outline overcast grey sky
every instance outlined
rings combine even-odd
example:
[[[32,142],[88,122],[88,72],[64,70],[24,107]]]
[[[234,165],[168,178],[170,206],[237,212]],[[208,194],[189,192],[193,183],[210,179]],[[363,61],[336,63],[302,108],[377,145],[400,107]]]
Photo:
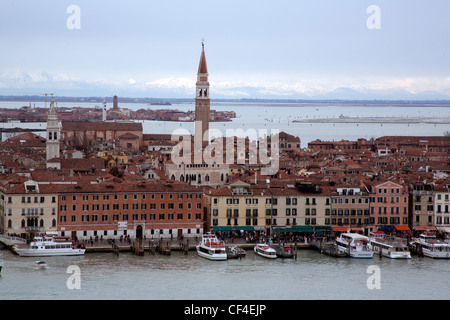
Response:
[[[288,98],[327,97],[334,92],[338,98],[353,98],[356,92],[368,97],[396,96],[402,98],[406,96],[450,98],[450,0],[419,1],[415,0],[318,0],[310,1],[290,0],[268,1],[264,0],[226,1],[186,0],[144,1],[68,0],[1,0],[0,5],[0,93],[12,95],[41,89],[65,95],[106,95],[115,94],[146,97],[159,96],[190,96],[193,91],[201,48],[201,40],[205,38],[205,47],[211,85],[211,97],[249,98],[284,97]],[[376,5],[379,10],[379,17],[368,11],[370,5]],[[379,29],[372,29],[366,24],[376,18]],[[67,9],[76,4],[79,13]]]

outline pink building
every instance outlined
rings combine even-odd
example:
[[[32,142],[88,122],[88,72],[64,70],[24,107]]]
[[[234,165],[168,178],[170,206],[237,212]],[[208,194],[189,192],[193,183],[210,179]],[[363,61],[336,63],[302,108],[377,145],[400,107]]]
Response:
[[[373,218],[373,223],[376,227],[388,225],[397,227],[401,226],[408,227],[408,191],[406,185],[400,183],[400,182],[386,181],[371,186],[371,215]],[[402,229],[401,227],[396,229]]]

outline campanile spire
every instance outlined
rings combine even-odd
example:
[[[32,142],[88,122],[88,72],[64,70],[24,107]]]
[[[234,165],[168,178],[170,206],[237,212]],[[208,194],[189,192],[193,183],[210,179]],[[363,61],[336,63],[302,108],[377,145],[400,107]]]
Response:
[[[209,143],[209,118],[210,110],[209,87],[208,74],[205,53],[204,47],[204,43],[202,40],[202,50],[199,65],[197,77],[196,87],[195,110],[195,139],[201,140],[202,148],[206,147]]]

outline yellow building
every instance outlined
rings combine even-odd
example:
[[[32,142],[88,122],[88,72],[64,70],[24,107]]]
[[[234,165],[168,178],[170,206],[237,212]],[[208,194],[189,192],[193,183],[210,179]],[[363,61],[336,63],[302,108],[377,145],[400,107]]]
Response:
[[[108,167],[114,167],[123,164],[128,163],[128,157],[124,152],[120,151],[110,150],[112,151],[105,150],[103,150],[98,152],[98,157],[105,159],[105,166]]]
[[[60,185],[44,183],[40,184],[32,180],[29,180],[21,183],[8,185],[0,188],[0,233],[9,234],[14,234],[32,238],[32,234],[49,233],[55,233],[57,229],[58,198],[57,191]]]
[[[205,195],[205,206],[208,212],[207,217],[207,227],[215,231],[237,231],[241,230],[248,231],[266,231],[266,210],[271,210],[271,202],[272,196],[264,194],[264,189],[253,190],[250,185],[238,180],[238,181],[211,191]]]

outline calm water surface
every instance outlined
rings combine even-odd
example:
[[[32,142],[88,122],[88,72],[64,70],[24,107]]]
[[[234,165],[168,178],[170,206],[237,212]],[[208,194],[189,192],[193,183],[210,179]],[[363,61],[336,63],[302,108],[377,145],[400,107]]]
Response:
[[[0,300],[33,299],[226,299],[272,300],[284,299],[450,299],[450,261],[414,257],[409,260],[394,260],[376,257],[370,260],[336,259],[311,250],[301,250],[297,260],[268,260],[257,256],[249,250],[245,259],[214,262],[198,257],[194,251],[187,256],[174,252],[172,256],[148,255],[141,257],[123,252],[119,257],[106,253],[96,254],[90,253],[80,257],[45,257],[48,267],[44,270],[37,268],[35,262],[38,258],[19,257],[7,251],[3,251],[5,261],[0,284]],[[353,124],[291,123],[296,119],[348,116],[370,116],[450,117],[449,107],[393,107],[314,106],[275,106],[268,104],[225,104],[212,104],[211,109],[236,111],[238,117],[227,123],[212,123],[211,127],[220,130],[225,137],[227,129],[277,129],[300,137],[304,148],[310,140],[334,140],[379,137],[385,135],[441,135],[449,129],[448,125],[430,124]],[[144,133],[173,133],[173,130],[183,128],[193,133],[194,123],[144,121]],[[67,273],[67,268],[72,265],[79,266],[81,274],[81,289],[68,289],[66,282],[73,273]],[[367,273],[368,267],[373,265],[380,268],[380,289],[368,289],[367,282],[372,273]],[[31,128],[46,127],[41,123],[2,123],[1,127],[25,126]],[[158,109],[163,107],[138,104],[125,105],[130,109],[149,108]],[[194,104],[171,105],[172,109],[193,110]],[[0,106],[10,106],[11,103],[1,102]],[[15,103],[20,107],[23,103]]]
[[[8,251],[2,251],[5,261],[0,283],[0,300],[37,299],[158,299],[163,300],[176,299],[229,300],[233,299],[254,300],[343,299],[347,300],[358,299],[450,299],[450,260],[436,260],[414,256],[408,260],[397,260],[375,257],[369,260],[330,257],[313,250],[300,250],[297,260],[267,259],[257,256],[251,251],[247,251],[247,257],[240,260],[211,261],[198,257],[196,252],[191,251],[187,256],[175,251],[171,256],[153,255],[136,256],[130,253],[121,253],[118,258],[111,253],[89,253],[79,257],[45,257],[48,269],[39,269],[35,263],[39,258],[17,256]],[[80,289],[68,289],[66,282],[73,273],[67,273],[67,269],[71,264],[80,267],[81,276]],[[372,273],[367,273],[368,267],[374,265],[380,268],[380,289],[368,289],[367,282]]]
[[[450,117],[450,106],[391,106],[387,105],[377,106],[361,106],[343,105],[345,106],[286,103],[229,103],[222,102],[218,103],[212,102],[211,109],[222,111],[235,111],[237,116],[230,122],[210,122],[210,128],[218,130],[221,136],[227,136],[226,129],[233,129],[236,136],[240,136],[236,129],[243,130],[244,136],[248,136],[253,129],[259,137],[264,134],[259,130],[267,130],[268,135],[274,130],[283,131],[301,138],[301,148],[307,147],[308,142],[318,139],[329,141],[350,140],[355,141],[359,138],[371,139],[387,135],[435,136],[442,135],[449,130],[449,124],[429,123],[397,124],[393,123],[296,123],[292,120],[323,118],[337,118],[341,115],[352,117],[417,117],[441,119]],[[181,129],[194,133],[194,122],[143,121],[143,133],[158,133],[173,134],[174,130]],[[195,105],[191,103],[176,104],[169,106],[159,106],[136,103],[118,105],[132,110],[145,109],[177,109],[183,111],[195,110]],[[8,128],[15,127],[23,127],[40,129],[45,128],[45,123],[0,123],[0,127]],[[66,107],[95,107],[98,103],[61,103],[57,106]],[[0,101],[0,107],[14,107],[18,108],[29,103]],[[43,107],[45,103],[36,103],[36,107]],[[218,137],[217,133],[212,133],[211,137]],[[38,134],[45,135],[45,131]]]

